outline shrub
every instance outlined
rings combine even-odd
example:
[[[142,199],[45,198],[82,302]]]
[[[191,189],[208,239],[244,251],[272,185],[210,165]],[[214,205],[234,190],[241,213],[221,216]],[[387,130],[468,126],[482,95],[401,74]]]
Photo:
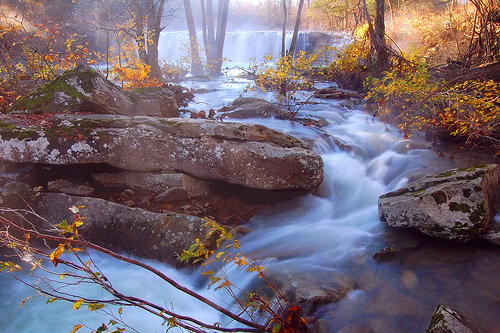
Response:
[[[341,87],[357,89],[362,87],[362,83],[369,75],[368,69],[371,61],[370,58],[371,46],[368,33],[368,23],[355,29],[352,37],[352,41],[340,49],[333,47],[324,48],[321,52],[322,58],[324,59],[323,63],[318,66],[317,74],[323,79],[337,82]]]
[[[369,77],[365,83],[368,93],[366,97],[367,105],[373,112],[383,120],[388,120],[396,122],[401,132],[408,139],[413,131],[425,131],[444,137],[463,139],[465,145],[500,148],[498,137],[500,133],[500,84],[490,80],[468,80],[454,84],[448,87],[441,82],[433,80],[429,70],[423,58],[418,56],[417,52],[409,56],[409,64],[394,67],[380,78]]]
[[[276,57],[272,55],[266,56],[264,61],[259,63],[255,63],[251,65],[256,75],[256,79],[250,88],[255,89],[260,88],[263,92],[272,91],[275,98],[285,114],[292,117],[296,115],[300,108],[300,106],[307,98],[303,91],[312,89],[313,82],[311,69],[318,56],[317,54],[307,54],[302,50],[294,59],[292,56]]]
[[[127,62],[126,66],[122,66],[116,65],[112,69],[117,72],[121,81],[124,82],[123,88],[126,90],[128,89],[144,87],[150,87],[161,86],[161,83],[155,78],[150,78],[149,74],[151,71],[151,66],[143,63],[140,59],[136,58],[135,60]]]

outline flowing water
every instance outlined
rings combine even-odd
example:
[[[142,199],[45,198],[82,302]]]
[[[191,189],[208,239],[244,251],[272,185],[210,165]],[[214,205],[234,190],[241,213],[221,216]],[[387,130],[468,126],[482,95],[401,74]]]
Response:
[[[429,144],[417,138],[405,141],[394,127],[381,123],[366,114],[361,108],[351,110],[342,106],[340,102],[317,100],[318,104],[312,104],[301,109],[300,115],[324,118],[329,124],[321,128],[275,119],[251,119],[245,121],[260,123],[307,140],[322,157],[325,165],[325,180],[321,186],[309,194],[278,205],[252,218],[249,224],[252,231],[240,240],[244,251],[255,259],[263,260],[275,276],[293,276],[296,284],[315,290],[350,290],[338,302],[318,307],[313,319],[320,318],[324,332],[416,332],[424,332],[436,305],[444,304],[461,312],[483,333],[499,332],[500,325],[500,248],[480,242],[459,244],[426,238],[408,231],[390,229],[377,218],[377,197],[427,173],[480,163],[471,156],[452,159],[439,157]],[[30,299],[20,308],[19,303],[33,292],[4,272],[0,276],[0,332],[69,332],[80,320],[94,329],[109,320],[83,308],[76,312],[69,304],[59,301],[47,305],[42,297]],[[118,289],[172,307],[178,312],[209,322],[227,322],[213,311],[167,287],[156,278],[96,253],[95,260]],[[248,81],[228,78],[221,82],[185,82],[188,88],[217,89],[212,92],[198,95],[188,108],[193,111],[215,109],[228,104],[241,94]],[[199,272],[179,271],[159,263],[151,263],[190,288],[212,297],[227,300],[222,293],[209,291],[200,280]],[[165,332],[159,321],[132,309],[125,309],[123,318],[140,332]],[[371,255],[388,245],[402,248],[403,252],[392,260],[376,263]],[[243,287],[253,285],[252,279],[240,270],[228,270],[232,281]],[[354,148],[350,152],[340,148],[337,138]],[[89,293],[99,296],[102,292],[89,287]]]

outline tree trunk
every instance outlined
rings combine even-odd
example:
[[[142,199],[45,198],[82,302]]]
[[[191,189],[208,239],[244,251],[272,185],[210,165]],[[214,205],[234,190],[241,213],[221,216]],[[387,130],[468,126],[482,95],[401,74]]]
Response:
[[[282,31],[282,50],[281,55],[283,58],[286,54],[286,33],[287,15],[287,9],[286,0],[282,0],[283,9],[284,15]]]
[[[135,0],[133,3],[135,30],[134,38],[138,48],[138,55],[140,60],[151,67],[150,77],[155,78],[160,82],[162,79],[161,69],[159,65],[158,52],[159,35],[162,29],[161,25],[161,21],[165,0],[156,1],[150,0]]]
[[[216,44],[216,54],[215,61],[211,69],[211,76],[217,76],[221,74],[221,70],[223,59],[223,51],[225,39],[227,23],[229,4],[229,0],[219,0],[219,3],[223,4],[218,6],[222,12],[219,13],[219,17],[217,29]]]
[[[223,54],[223,48],[224,44],[227,25],[227,24],[229,5],[230,0],[223,0],[222,12],[220,25],[217,28],[217,41],[216,39],[217,47],[217,56],[218,58],[222,58]]]
[[[375,68],[375,75],[380,76],[383,72],[389,68],[389,61],[388,48],[385,42],[385,20],[384,16],[385,6],[385,0],[376,0],[376,12],[374,25],[373,26],[371,20],[366,4],[366,0],[363,0],[364,9],[369,28],[369,32],[372,46],[374,50],[376,55]]]
[[[375,46],[377,53],[376,72],[381,74],[381,73],[389,68],[389,56],[387,50],[386,40],[385,35],[385,0],[376,0],[375,30],[376,39]]]
[[[374,27],[376,36],[382,41],[385,41],[385,0],[376,0],[376,11],[374,23]]]
[[[215,42],[215,34],[213,12],[213,4],[212,0],[207,0],[207,25],[208,41],[210,46],[214,48]]]
[[[295,52],[300,24],[302,10],[304,2],[304,0],[300,0],[299,3],[298,11],[297,12],[297,16],[293,33],[293,35],[290,47],[289,52],[290,55],[295,56]]]
[[[142,4],[140,0],[134,0],[135,16],[135,20],[136,32],[134,38],[136,42],[138,49],[138,55],[140,60],[146,64],[148,64],[148,59],[145,41],[144,15],[142,9]]]
[[[201,11],[202,17],[202,30],[203,40],[206,52],[208,44],[207,25],[207,18],[205,1],[204,0],[200,0]]]
[[[200,57],[199,53],[195,26],[191,7],[190,0],[183,0],[183,2],[188,28],[190,40],[191,60],[191,71],[192,75],[198,76],[203,74],[203,68]]]
[[[204,44],[205,52],[208,64],[213,64],[216,57],[215,54],[216,47],[215,40],[215,34],[213,12],[213,5],[212,0],[206,0],[206,9],[204,5],[205,0],[201,0],[202,4],[202,23],[203,21],[203,16],[205,16],[205,21],[204,25],[206,24],[206,30],[204,26],[203,32]]]
[[[148,0],[149,11],[147,15],[147,23],[148,29],[146,37],[146,44],[148,56],[148,60],[147,64],[152,67],[151,68],[150,76],[160,81],[162,80],[162,76],[161,69],[159,65],[158,49],[160,33],[163,28],[161,26],[161,19],[165,2],[165,0],[156,1],[156,5],[153,0]],[[151,43],[148,41],[151,40]]]

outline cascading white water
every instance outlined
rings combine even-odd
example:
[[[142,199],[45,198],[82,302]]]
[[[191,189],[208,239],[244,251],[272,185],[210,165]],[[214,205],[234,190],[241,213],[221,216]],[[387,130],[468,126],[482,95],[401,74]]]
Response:
[[[426,173],[466,165],[467,162],[440,158],[423,143],[415,140],[405,141],[394,127],[381,123],[361,110],[348,110],[338,102],[317,100],[318,104],[306,105],[300,113],[324,118],[329,125],[321,128],[275,119],[252,119],[244,121],[260,123],[311,142],[324,161],[325,180],[321,186],[310,194],[280,204],[252,218],[249,225],[253,230],[240,240],[243,250],[255,259],[263,260],[273,273],[279,275],[304,276],[303,283],[326,289],[337,288],[339,281],[354,281],[349,292],[338,302],[319,308],[316,317],[323,319],[328,331],[358,332],[373,331],[388,333],[404,332],[419,333],[424,332],[435,305],[443,303],[464,313],[482,332],[493,333],[500,325],[498,302],[500,273],[498,249],[476,244],[466,245],[427,241],[415,249],[408,250],[398,259],[385,263],[376,263],[371,256],[389,243],[388,239],[403,240],[408,237],[405,231],[390,230],[377,219],[377,200],[380,195],[403,185],[410,179]],[[27,301],[22,309],[18,306],[22,299],[33,293],[4,272],[0,276],[0,319],[2,332],[69,332],[80,320],[94,328],[109,320],[84,310],[74,311],[69,304],[60,301],[46,305],[42,298]],[[136,295],[161,304],[172,304],[176,311],[211,323],[228,322],[213,311],[202,307],[186,296],[179,294],[143,271],[98,255],[97,263],[122,292]],[[219,107],[236,98],[243,90],[246,83],[228,82],[186,83],[189,88],[219,88],[214,92],[198,95],[190,108],[195,111]],[[125,308],[124,319],[141,332],[158,332],[166,330],[159,321]],[[199,273],[180,272],[156,262],[157,267],[187,286],[207,295],[211,294],[200,281]],[[241,269],[227,268],[231,281],[243,288],[252,285],[254,278]],[[335,138],[343,140],[353,150],[343,150],[337,144]],[[220,291],[214,294],[226,303],[232,301]],[[410,144],[422,148],[410,150]]]
[[[258,60],[262,60],[265,55],[278,55],[281,51],[281,39],[282,33],[274,31],[235,31],[235,32],[226,32],[224,52],[224,57],[234,64],[247,64],[251,58]],[[177,62],[181,59],[188,57],[189,41],[189,35],[187,31],[161,32],[159,44],[159,57],[171,62]],[[308,32],[299,32],[297,43],[297,50],[309,51],[308,36]],[[293,33],[287,32],[285,37],[287,49],[290,46]],[[197,36],[198,43],[202,43],[203,39],[200,32]]]

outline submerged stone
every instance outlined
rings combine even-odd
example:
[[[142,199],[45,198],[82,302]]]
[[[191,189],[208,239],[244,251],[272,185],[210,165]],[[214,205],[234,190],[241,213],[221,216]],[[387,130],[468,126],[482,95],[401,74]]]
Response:
[[[273,116],[279,113],[279,109],[274,105],[267,101],[263,99],[255,97],[239,97],[228,106],[219,111],[224,112],[221,117],[226,117],[236,119],[259,118],[268,118]]]
[[[388,246],[378,251],[373,255],[373,259],[379,262],[389,260],[395,257],[395,256],[401,252],[401,251],[396,248],[392,246]]]

